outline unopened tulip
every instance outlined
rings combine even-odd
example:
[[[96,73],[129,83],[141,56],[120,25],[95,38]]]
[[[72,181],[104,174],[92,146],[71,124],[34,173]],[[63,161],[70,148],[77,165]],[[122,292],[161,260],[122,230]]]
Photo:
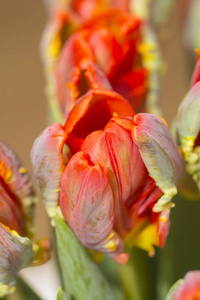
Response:
[[[135,115],[129,103],[115,92],[101,89],[94,89],[89,91],[76,102],[68,117],[64,126],[57,123],[50,125],[34,143],[31,156],[36,184],[41,193],[50,217],[54,217],[59,205],[66,221],[79,239],[88,248],[105,253],[120,263],[125,263],[129,256],[123,252],[124,242],[129,246],[136,245],[146,250],[152,255],[154,244],[163,247],[169,230],[169,213],[172,206],[171,199],[177,192],[176,186],[181,170],[181,162],[179,153],[172,137],[163,121],[159,118],[149,114],[141,114]]]

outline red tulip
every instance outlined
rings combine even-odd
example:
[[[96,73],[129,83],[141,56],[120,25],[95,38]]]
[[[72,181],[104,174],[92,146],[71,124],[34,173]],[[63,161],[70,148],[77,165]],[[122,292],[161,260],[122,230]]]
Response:
[[[114,89],[126,98],[130,102],[134,109],[139,110],[144,103],[145,96],[148,88],[147,82],[148,78],[148,73],[147,69],[143,67],[142,56],[138,50],[141,42],[142,44],[142,22],[131,15],[117,10],[108,10],[90,20],[82,25],[76,34],[72,35],[63,48],[57,66],[57,94],[62,110],[68,100],[66,97],[66,84],[69,80],[70,72],[73,67],[85,67],[89,64],[96,63],[105,74]]]
[[[145,114],[135,115],[129,103],[115,92],[101,89],[94,89],[89,91],[76,102],[68,117],[64,127],[59,124],[52,124],[38,137],[33,146],[31,157],[34,169],[35,180],[45,202],[48,213],[51,217],[55,216],[59,204],[66,221],[80,240],[87,248],[106,253],[120,263],[125,263],[129,257],[123,252],[124,241],[130,246],[137,245],[152,253],[154,244],[163,247],[169,228],[169,211],[172,205],[171,198],[177,193],[176,184],[180,175],[181,167],[180,157],[172,137],[163,121],[153,115]],[[66,144],[67,148],[63,148]]]

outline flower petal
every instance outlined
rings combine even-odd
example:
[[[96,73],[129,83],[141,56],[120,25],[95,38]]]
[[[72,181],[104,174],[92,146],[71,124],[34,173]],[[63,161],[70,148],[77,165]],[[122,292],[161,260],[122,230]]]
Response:
[[[58,204],[60,189],[60,182],[62,173],[64,169],[65,163],[63,152],[63,147],[66,140],[67,135],[63,127],[58,123],[54,123],[44,130],[40,136],[35,140],[31,153],[31,160],[33,165],[34,177],[35,182],[37,187],[41,194],[47,210],[48,215],[51,217],[55,217],[56,209]]]
[[[200,299],[200,271],[198,270],[193,271],[187,272],[183,279],[183,280],[174,292],[171,299],[174,300],[179,300],[196,299]]]
[[[90,159],[90,157],[82,152],[77,152],[69,162],[62,176],[61,185],[61,193],[60,206],[66,220],[74,232],[83,244],[87,247],[94,250],[109,254],[114,257],[123,251],[123,242],[117,233],[113,230],[114,218],[114,213],[113,209],[114,205],[113,198],[113,194],[109,182],[107,170],[99,164],[94,164]]]
[[[0,177],[13,195],[18,198],[15,200],[20,202],[25,218],[27,229],[31,233],[33,230],[32,225],[33,211],[33,207],[36,200],[34,194],[33,187],[26,169],[22,164],[14,152],[0,139]]]
[[[155,180],[158,187],[162,190],[164,194],[154,206],[153,211],[160,212],[167,209],[171,206],[171,199],[177,192],[176,184],[180,177],[181,171],[182,170],[181,163],[181,158],[177,148],[174,140],[166,126],[162,120],[158,117],[148,114],[137,114],[133,119],[132,135],[134,142],[138,145],[140,153],[150,176]]]
[[[101,88],[105,89],[112,90],[112,88],[108,80],[100,69],[94,64],[91,64],[87,66],[83,68],[84,67],[76,67],[72,69],[69,80],[66,85],[66,100],[64,110],[65,108],[65,118],[67,118],[70,111],[71,111],[75,104],[77,100],[91,89],[97,88]]]
[[[200,50],[198,49],[196,49],[197,55],[197,59],[195,67],[193,73],[191,81],[191,87],[193,87],[196,83],[200,81]]]
[[[193,147],[200,130],[200,82],[197,82],[189,92],[184,99],[179,108],[178,111],[176,120],[177,124],[178,135],[181,146],[183,150],[183,152],[189,152],[191,151]]]
[[[28,266],[32,261],[34,257],[34,252],[32,248],[32,243],[28,238],[20,237],[15,231],[11,231],[0,223],[0,297],[4,296],[8,293],[13,291],[16,279],[16,273],[22,269]]]
[[[113,115],[132,116],[135,114],[130,104],[122,97],[116,92],[104,89],[92,89],[87,92],[76,104],[73,109],[70,113],[68,118],[65,124],[65,129],[68,134],[68,138],[67,143],[69,146],[72,153],[79,151],[83,142],[87,135],[94,131],[103,129],[113,116]]]

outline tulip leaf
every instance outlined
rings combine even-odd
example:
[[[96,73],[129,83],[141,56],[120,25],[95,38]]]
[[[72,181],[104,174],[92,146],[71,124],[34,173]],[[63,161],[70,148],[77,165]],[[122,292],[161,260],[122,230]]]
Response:
[[[58,253],[65,291],[65,292],[70,300],[90,300],[116,300],[115,296],[112,291],[112,289],[106,279],[102,274],[98,267],[89,256],[85,249],[78,240],[66,223],[58,216],[56,216],[55,221],[56,229],[56,233]]]
[[[178,287],[183,281],[183,279],[178,279],[180,280],[176,281],[170,289],[165,299],[166,300],[172,300],[173,295],[175,291]]]

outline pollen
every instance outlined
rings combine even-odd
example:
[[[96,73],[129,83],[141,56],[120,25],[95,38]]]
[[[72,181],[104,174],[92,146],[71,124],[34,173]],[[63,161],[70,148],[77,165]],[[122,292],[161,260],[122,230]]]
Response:
[[[108,242],[105,246],[105,248],[111,250],[112,252],[116,250],[116,244],[112,241]]]
[[[19,172],[23,174],[27,172],[27,169],[22,167],[19,169]]]
[[[117,117],[119,115],[115,112],[111,113],[113,114],[113,117]]]
[[[168,220],[168,219],[164,217],[160,217],[159,220],[163,222],[167,222]]]

